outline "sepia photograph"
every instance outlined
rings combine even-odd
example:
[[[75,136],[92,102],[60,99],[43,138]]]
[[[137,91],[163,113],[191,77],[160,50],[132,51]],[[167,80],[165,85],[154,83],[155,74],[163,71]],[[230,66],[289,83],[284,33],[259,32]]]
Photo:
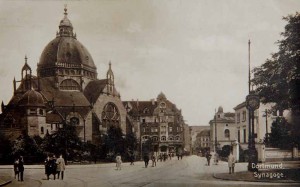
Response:
[[[300,186],[300,1],[296,0],[95,0],[0,0],[0,186],[15,187],[74,187],[155,187],[266,186]]]

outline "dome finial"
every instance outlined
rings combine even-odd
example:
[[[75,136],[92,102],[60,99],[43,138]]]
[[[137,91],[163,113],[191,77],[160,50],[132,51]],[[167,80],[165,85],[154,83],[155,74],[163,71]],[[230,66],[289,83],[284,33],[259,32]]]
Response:
[[[64,14],[66,17],[68,13],[67,12],[67,4],[65,4],[64,7],[65,7],[64,10]]]
[[[25,57],[25,62],[27,65],[27,59],[28,59],[26,54]]]
[[[109,70],[111,70],[111,61],[109,61]]]

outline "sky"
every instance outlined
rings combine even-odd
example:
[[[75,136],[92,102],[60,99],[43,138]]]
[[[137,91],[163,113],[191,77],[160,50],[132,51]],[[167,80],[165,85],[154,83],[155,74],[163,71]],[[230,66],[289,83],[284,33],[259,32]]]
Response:
[[[72,23],[78,40],[87,48],[91,55],[97,68],[99,79],[104,79],[108,68],[109,61],[111,61],[115,79],[115,85],[120,94],[123,101],[135,99],[140,101],[155,99],[161,91],[182,111],[184,119],[188,125],[209,125],[209,121],[213,118],[215,110],[221,105],[225,112],[234,112],[233,108],[244,101],[248,91],[248,40],[251,39],[251,68],[261,65],[273,53],[278,51],[276,41],[281,39],[280,33],[284,31],[285,21],[281,18],[300,10],[300,1],[296,0],[188,0],[113,0],[83,1],[6,1],[0,0],[0,99],[7,105],[13,94],[13,79],[20,80],[25,55],[27,55],[29,64],[36,76],[36,67],[43,49],[51,40],[55,38],[59,23],[63,16],[64,5],[67,4],[68,16]]]

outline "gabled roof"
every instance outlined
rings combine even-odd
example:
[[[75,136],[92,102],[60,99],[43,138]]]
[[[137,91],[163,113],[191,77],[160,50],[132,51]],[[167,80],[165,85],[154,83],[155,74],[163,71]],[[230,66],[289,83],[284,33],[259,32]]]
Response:
[[[65,115],[72,113],[70,112],[75,112],[80,114],[82,118],[84,118],[85,120],[86,117],[92,109],[90,108],[92,107],[85,106],[81,106],[67,107],[63,106],[65,107],[59,107],[59,106],[54,108],[61,114],[64,119],[65,117]]]
[[[107,83],[107,79],[102,79],[100,80],[96,80],[89,82],[87,86],[85,87],[84,92],[83,92],[85,96],[91,103],[95,103],[96,101],[99,97],[105,87]]]
[[[51,124],[59,123],[63,123],[63,118],[57,113],[47,113],[46,116],[46,123]]]
[[[143,115],[147,116],[148,115],[152,115],[154,111],[154,110],[157,106],[157,102],[153,101],[124,101],[123,103],[124,107],[126,103],[130,103],[132,107],[131,111],[128,113],[131,115]],[[147,108],[149,112],[150,113],[143,113],[143,111]]]
[[[51,80],[51,78],[43,78],[39,80],[41,85],[40,84],[41,89],[40,93],[45,97],[47,101],[52,101],[54,98],[54,105],[57,106],[73,106],[74,103],[77,106],[90,106],[90,104],[86,97],[84,96],[83,92],[77,91],[59,91],[61,90],[55,88],[54,81]]]
[[[237,110],[241,108],[246,106],[246,101],[243,102],[239,104],[235,107],[232,109]]]

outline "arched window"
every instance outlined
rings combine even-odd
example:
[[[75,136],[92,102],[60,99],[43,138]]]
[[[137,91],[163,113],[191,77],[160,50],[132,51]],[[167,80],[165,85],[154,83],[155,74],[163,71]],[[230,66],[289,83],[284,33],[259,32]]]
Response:
[[[118,109],[115,104],[111,103],[107,103],[104,107],[103,110],[101,118],[102,118],[103,126],[108,128],[109,127],[113,125],[114,126],[118,126],[120,123],[120,115]]]
[[[224,132],[225,138],[231,139],[230,138],[230,133],[229,129],[226,129]]]
[[[79,125],[79,119],[75,117],[71,117],[73,118],[70,118],[70,124],[75,126]]]
[[[44,127],[41,127],[41,134],[44,134]]]
[[[42,115],[43,115],[43,109],[39,109],[39,114]]]
[[[62,81],[60,85],[60,90],[77,90],[79,91],[80,90],[80,86],[75,80],[69,79],[65,79],[67,80]]]
[[[162,136],[161,139],[161,141],[166,141],[166,136]]]
[[[147,108],[146,107],[143,111],[144,114],[148,114],[149,113],[149,109]]]
[[[152,139],[155,143],[156,142],[158,141],[158,137],[157,136],[153,136]]]

